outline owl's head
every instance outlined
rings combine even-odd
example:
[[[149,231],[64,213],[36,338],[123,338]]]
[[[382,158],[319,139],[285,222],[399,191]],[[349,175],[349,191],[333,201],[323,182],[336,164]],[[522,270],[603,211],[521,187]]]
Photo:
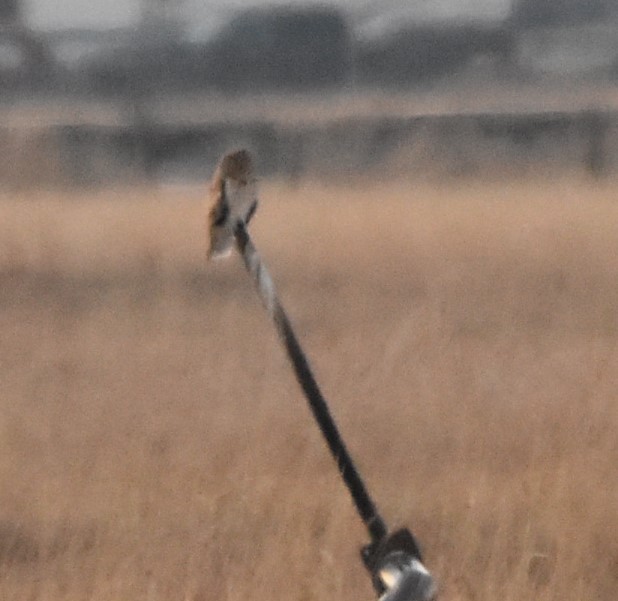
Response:
[[[226,154],[221,161],[220,166],[220,174],[222,178],[229,178],[245,184],[252,176],[253,172],[253,167],[251,155],[246,149],[240,149]]]

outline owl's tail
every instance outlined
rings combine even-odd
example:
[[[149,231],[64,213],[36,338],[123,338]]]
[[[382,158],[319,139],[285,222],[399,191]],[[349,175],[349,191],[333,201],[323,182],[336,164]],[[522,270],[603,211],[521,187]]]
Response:
[[[229,229],[220,227],[212,227],[210,230],[210,244],[207,256],[209,260],[214,259],[221,259],[230,255],[234,246],[234,235]]]

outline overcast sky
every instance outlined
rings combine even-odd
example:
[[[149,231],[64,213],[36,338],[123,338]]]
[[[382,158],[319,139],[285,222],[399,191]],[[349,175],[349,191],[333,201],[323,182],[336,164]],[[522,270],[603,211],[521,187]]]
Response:
[[[140,0],[24,0],[26,17],[30,25],[37,28],[50,29],[69,27],[89,27],[102,28],[124,26],[134,24],[138,21],[140,13]],[[384,0],[380,1],[358,0],[332,0],[332,4],[337,4],[350,11],[389,9],[391,7],[405,8],[406,14],[422,19],[433,16],[438,18],[481,17],[493,19],[503,17],[508,11],[510,0]],[[214,25],[224,19],[232,7],[241,8],[259,4],[288,3],[300,3],[306,0],[250,0],[246,3],[239,0],[178,0],[183,7],[183,15],[189,15],[192,23],[198,23],[206,27],[210,24]]]

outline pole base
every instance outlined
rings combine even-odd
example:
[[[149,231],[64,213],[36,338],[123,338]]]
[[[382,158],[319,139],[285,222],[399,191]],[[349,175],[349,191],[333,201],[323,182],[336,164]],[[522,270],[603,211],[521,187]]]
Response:
[[[437,588],[432,576],[423,564],[420,550],[412,534],[406,529],[401,529],[387,536],[380,541],[369,545],[362,550],[362,557],[365,564],[372,576],[372,580],[380,601],[432,601],[436,598]]]

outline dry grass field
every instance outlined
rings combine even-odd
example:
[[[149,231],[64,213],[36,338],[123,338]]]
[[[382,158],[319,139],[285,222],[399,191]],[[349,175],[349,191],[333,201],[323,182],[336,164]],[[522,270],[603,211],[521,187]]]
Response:
[[[357,601],[375,598],[357,553],[367,538],[290,372],[273,330],[237,258],[206,267],[201,188],[113,189],[83,194],[28,193],[0,197],[0,599],[7,601],[238,601],[242,600]],[[352,452],[390,526],[409,525],[417,534],[446,601],[617,601],[618,588],[618,185],[569,180],[564,182],[482,183],[418,187],[409,182],[330,189],[307,182],[294,189],[266,181],[252,233],[278,284],[284,302]]]

